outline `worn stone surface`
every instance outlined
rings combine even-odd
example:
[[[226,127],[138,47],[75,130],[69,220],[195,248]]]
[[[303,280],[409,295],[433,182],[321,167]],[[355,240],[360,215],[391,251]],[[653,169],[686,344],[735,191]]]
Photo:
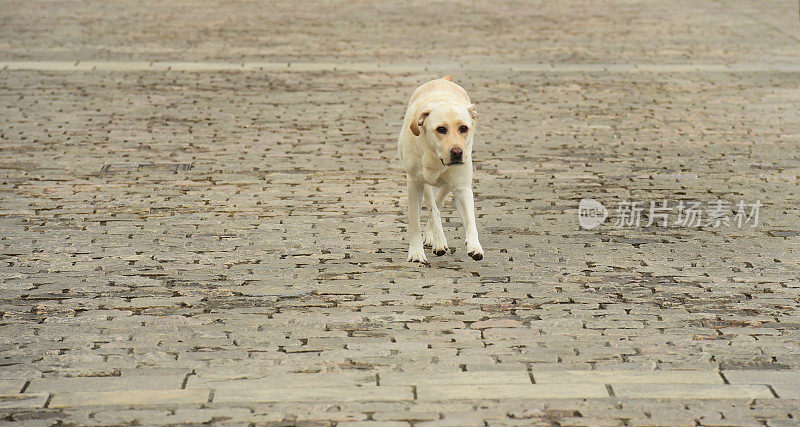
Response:
[[[0,393],[17,393],[21,392],[26,382],[27,381],[21,380],[0,380]]]
[[[684,398],[707,399],[771,399],[773,395],[765,385],[722,385],[700,384],[612,384],[615,395],[624,398]]]
[[[49,397],[49,393],[9,393],[7,394],[0,394],[0,408],[5,409],[36,408],[42,408],[46,404]]]
[[[557,384],[502,384],[484,384],[478,385],[467,384],[463,385],[428,385],[417,387],[417,393],[419,400],[427,401],[499,399],[560,398],[601,398],[609,396],[606,387],[600,384],[571,384],[567,385]]]
[[[380,381],[381,385],[447,385],[476,384],[531,384],[530,376],[527,372],[521,371],[478,371],[474,372],[458,372],[436,373],[429,372],[411,373],[404,372],[384,373],[380,374]]]
[[[744,371],[724,371],[723,373],[727,381],[732,384],[800,384],[800,371],[742,370]]]
[[[0,11],[0,318],[0,421],[39,425],[231,423],[333,425],[790,425],[800,419],[800,255],[800,111],[800,36],[796,2],[723,1],[719,2],[503,2],[442,4],[355,1],[349,2],[5,2]],[[476,210],[485,259],[476,263],[465,254],[460,222],[449,199],[443,209],[445,232],[454,251],[423,265],[406,264],[404,177],[397,164],[396,139],[408,97],[416,85],[447,73],[466,88],[480,110],[475,151]],[[762,202],[758,226],[659,227],[657,216],[643,211],[643,227],[614,227],[617,203],[636,200],[648,206],[666,200],[670,209],[682,201]],[[579,228],[577,210],[581,198],[595,198],[612,212],[606,223],[590,231]]]
[[[62,408],[88,406],[118,406],[122,407],[135,406],[163,406],[186,405],[199,405],[206,404],[209,399],[209,389],[165,390],[156,389],[152,390],[140,390],[96,392],[92,391],[78,392],[66,392],[56,393],[47,407],[54,408]]]
[[[31,392],[84,392],[107,391],[123,391],[143,389],[151,390],[170,389],[180,389],[184,381],[184,376],[120,376],[118,377],[87,377],[65,378],[57,377],[37,378],[30,381],[26,391]]]
[[[214,397],[214,401],[220,403],[280,402],[310,401],[314,402],[325,401],[343,402],[358,401],[396,401],[413,400],[412,387],[394,386],[374,386],[354,387],[340,386],[288,388],[276,384],[269,387],[255,388],[257,387],[225,388],[218,389]]]
[[[690,370],[676,371],[649,371],[645,370],[633,371],[628,370],[588,371],[570,371],[552,370],[554,371],[533,372],[534,381],[538,384],[570,384],[575,383],[628,384],[632,383],[661,384],[679,383],[686,384],[722,384],[723,380],[717,371],[694,371]]]

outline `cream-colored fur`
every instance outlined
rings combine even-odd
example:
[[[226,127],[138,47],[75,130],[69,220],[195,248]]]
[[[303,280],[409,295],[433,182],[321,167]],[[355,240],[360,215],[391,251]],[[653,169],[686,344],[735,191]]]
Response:
[[[452,82],[450,75],[421,85],[413,94],[408,106],[399,138],[398,147],[401,162],[407,173],[409,251],[407,261],[427,262],[422,243],[430,244],[435,255],[443,255],[448,249],[441,222],[440,209],[445,198],[452,191],[455,203],[464,225],[467,252],[475,260],[483,259],[483,250],[480,244],[476,227],[472,187],[472,150],[477,112],[464,89]],[[430,215],[423,238],[420,225],[420,213],[423,197],[428,206]],[[461,163],[456,163],[457,155],[461,153]]]

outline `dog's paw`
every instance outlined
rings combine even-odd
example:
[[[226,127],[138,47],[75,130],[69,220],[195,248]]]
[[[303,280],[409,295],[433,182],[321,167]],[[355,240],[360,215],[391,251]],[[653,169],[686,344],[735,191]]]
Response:
[[[433,253],[437,256],[441,256],[445,254],[448,250],[447,242],[445,236],[439,236],[439,238],[434,238],[431,244]]]
[[[469,256],[473,259],[477,261],[482,260],[484,256],[484,252],[479,242],[467,242],[467,251]]]
[[[427,259],[424,252],[422,245],[418,245],[420,246],[416,248],[410,247],[409,250],[407,261],[414,262],[427,263]]]
[[[443,233],[436,233],[433,226],[429,223],[425,230],[424,235],[424,246],[432,248],[432,252],[437,256],[441,256],[445,254],[449,248],[448,247],[446,238]]]
[[[429,223],[426,227],[423,233],[423,244],[425,247],[429,247],[433,245],[434,240],[433,236],[434,236],[433,228],[431,224]]]
[[[449,249],[446,245],[440,247],[434,246],[433,246],[432,250],[435,255],[438,256],[442,256],[446,254]]]

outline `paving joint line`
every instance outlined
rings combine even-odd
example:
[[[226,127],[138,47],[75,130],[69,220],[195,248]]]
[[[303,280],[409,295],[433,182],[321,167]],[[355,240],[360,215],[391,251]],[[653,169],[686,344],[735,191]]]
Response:
[[[49,406],[51,403],[55,393],[49,392],[47,398],[42,406],[42,408],[46,408],[49,409]]]
[[[775,398],[782,398],[778,394],[774,389],[771,384],[765,384],[765,385],[770,392],[774,397]]]

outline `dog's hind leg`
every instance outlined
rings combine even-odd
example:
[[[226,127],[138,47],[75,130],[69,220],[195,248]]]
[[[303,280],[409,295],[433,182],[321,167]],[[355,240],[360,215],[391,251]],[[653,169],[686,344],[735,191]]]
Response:
[[[428,206],[429,212],[429,217],[423,234],[424,242],[423,242],[425,246],[431,246],[433,239],[433,233],[434,228],[433,226],[434,210],[438,211],[438,206],[433,199],[432,194],[432,189],[430,185],[425,185],[424,194],[424,203]]]
[[[444,201],[446,197],[451,191],[451,189],[449,185],[443,185],[442,187],[438,187],[438,192],[436,195],[436,206],[441,210],[443,206]]]
[[[446,239],[443,230],[439,206],[443,202],[444,198],[442,194],[446,195],[447,191],[440,189],[437,197],[433,197],[433,186],[425,185],[424,197],[429,209],[429,216],[424,235],[424,243],[430,245],[434,254],[438,256],[444,255],[448,249]]]

